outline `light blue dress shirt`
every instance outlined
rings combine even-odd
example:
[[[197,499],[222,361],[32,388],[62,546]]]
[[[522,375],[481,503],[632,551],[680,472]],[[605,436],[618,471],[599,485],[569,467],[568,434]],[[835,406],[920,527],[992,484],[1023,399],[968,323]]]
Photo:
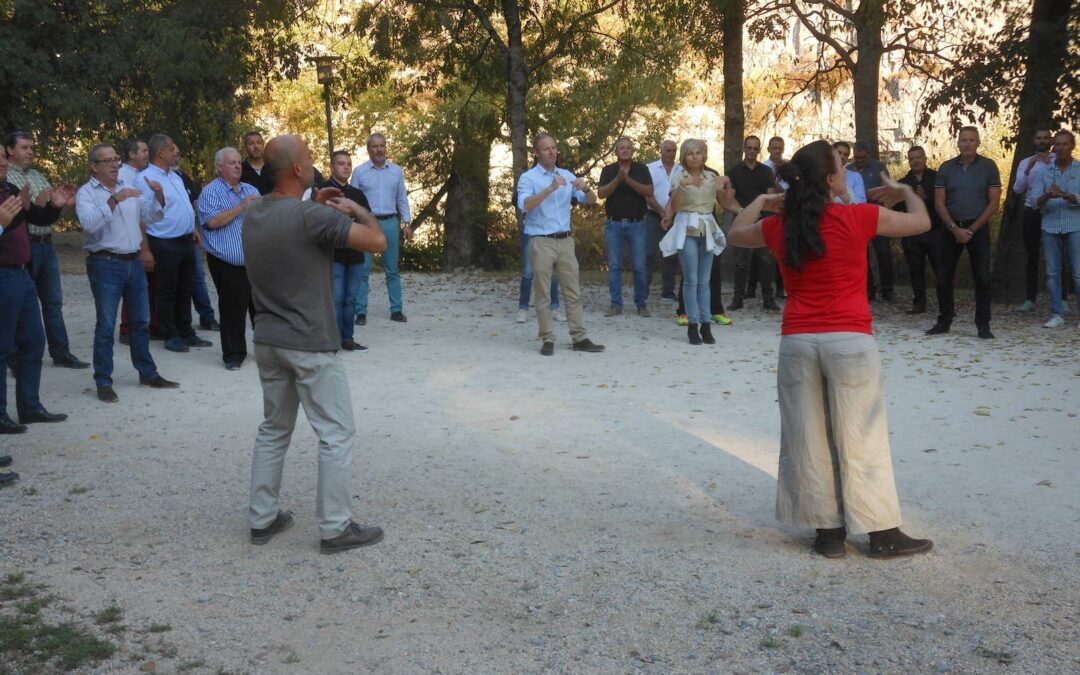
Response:
[[[369,160],[354,169],[350,184],[363,191],[371,207],[371,212],[377,216],[397,215],[402,222],[408,223],[412,221],[402,169],[388,159],[382,168],[377,167]]]
[[[155,193],[146,181],[147,177],[161,184],[165,201],[163,217],[155,221],[146,221],[146,231],[149,236],[166,239],[179,237],[192,234],[194,230],[195,215],[182,179],[176,172],[163,170],[154,164],[150,164],[139,175],[136,185],[143,193],[140,199],[144,203],[156,199]]]
[[[1080,231],[1080,204],[1074,205],[1061,198],[1053,198],[1048,200],[1042,208],[1042,231],[1053,234],[1066,234]],[[1038,178],[1038,182],[1033,184],[1031,190],[1036,192],[1036,199],[1048,191],[1052,184],[1056,184],[1063,191],[1080,196],[1080,161],[1074,160],[1063,170],[1054,163],[1042,171]]]
[[[851,203],[867,203],[867,198],[865,184],[861,175],[857,171],[848,168],[846,174],[848,188],[853,198]]]
[[[569,231],[571,226],[570,208],[573,197],[583,204],[586,200],[586,194],[580,190],[576,190],[571,186],[576,176],[567,170],[556,167],[551,173],[538,164],[520,176],[517,193],[517,204],[519,209],[526,212],[523,225],[525,234],[532,236],[552,234]],[[555,175],[561,175],[567,182],[549,195],[530,211],[525,209],[525,199],[544,191],[550,186]]]
[[[213,256],[231,265],[241,267],[245,264],[242,240],[243,223],[246,212],[242,212],[225,225],[217,228],[206,227],[206,223],[224,211],[236,208],[249,196],[260,197],[258,189],[247,183],[239,182],[235,190],[218,176],[201,191],[197,204],[199,220],[201,225],[203,247]]]

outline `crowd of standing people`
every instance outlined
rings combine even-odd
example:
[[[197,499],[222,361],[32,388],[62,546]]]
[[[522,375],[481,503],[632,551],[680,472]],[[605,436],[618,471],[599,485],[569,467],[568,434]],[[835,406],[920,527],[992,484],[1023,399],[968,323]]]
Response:
[[[53,185],[34,167],[34,140],[27,132],[6,137],[0,168],[0,434],[24,433],[28,424],[64,421],[65,415],[48,411],[38,397],[44,347],[57,367],[91,368],[99,400],[115,404],[113,349],[117,327],[142,385],[159,390],[180,386],[159,374],[149,346],[153,338],[179,354],[214,345],[195,331],[194,305],[201,330],[218,331],[224,368],[239,371],[248,356],[247,324],[252,324],[266,417],[255,442],[249,515],[252,543],[265,543],[292,524],[292,515],[277,506],[282,464],[301,403],[320,438],[318,515],[324,553],[376,543],[383,531],[353,523],[349,511],[349,471],[355,426],[340,352],[367,351],[356,339],[355,327],[366,325],[372,254],[379,253],[386,280],[390,321],[406,323],[399,266],[400,242],[414,236],[404,173],[387,156],[386,136],[376,133],[367,138],[368,160],[356,167],[345,150],[332,153],[329,179],[317,172],[306,143],[291,135],[266,143],[257,131],[243,136],[244,153],[226,146],[214,154],[215,178],[201,188],[179,168],[180,148],[166,134],[94,146],[87,153],[89,180],[81,186]],[[782,435],[778,515],[785,521],[817,528],[816,551],[841,556],[847,531],[870,532],[872,552],[885,557],[928,551],[931,543],[901,533],[885,421],[870,410],[883,408],[879,361],[870,323],[869,301],[896,301],[890,241],[900,236],[912,276],[912,315],[926,313],[926,260],[935,275],[939,315],[927,334],[949,333],[955,315],[952,280],[966,248],[975,285],[977,336],[991,340],[990,220],[999,206],[1002,186],[996,163],[979,154],[979,130],[965,126],[958,135],[959,154],[932,171],[920,146],[909,148],[909,172],[896,182],[864,143],[814,142],[785,160],[783,138],[770,138],[765,162],[759,137],[746,137],[741,162],[720,172],[708,166],[708,146],[703,140],[665,141],[655,163],[640,164],[631,138],[615,142],[616,161],[602,168],[598,189],[558,165],[558,141],[546,132],[534,137],[535,166],[519,177],[515,201],[521,217],[522,278],[517,322],[526,321],[531,298],[536,308],[542,356],[555,355],[555,321],[567,322],[574,352],[603,352],[586,332],[571,217],[572,205],[604,201],[610,318],[623,313],[623,260],[628,249],[636,315],[648,318],[651,277],[660,271],[662,299],[675,301],[690,344],[716,344],[711,325],[726,325],[760,284],[763,309],[784,311],[779,376]],[[1046,328],[1064,325],[1063,272],[1067,260],[1080,287],[1080,168],[1071,131],[1035,135],[1036,155],[1022,162],[1013,189],[1025,197],[1023,224],[1028,257],[1026,312],[1035,309],[1040,243],[1044,252],[1052,313]],[[51,225],[72,211],[85,232],[86,270],[97,312],[91,365],[72,354],[63,315],[63,296]],[[735,259],[732,303],[723,305],[720,268],[726,250]],[[7,369],[14,373],[18,423],[7,414]],[[215,314],[205,280],[202,252],[219,297]],[[18,478],[7,471],[0,484]]]

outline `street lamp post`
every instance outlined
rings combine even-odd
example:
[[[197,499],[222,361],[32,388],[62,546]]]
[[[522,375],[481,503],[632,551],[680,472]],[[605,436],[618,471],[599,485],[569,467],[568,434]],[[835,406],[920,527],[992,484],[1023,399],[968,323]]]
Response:
[[[328,155],[332,156],[334,149],[334,145],[332,125],[332,116],[330,96],[330,86],[334,78],[334,64],[342,57],[329,55],[309,57],[308,60],[316,65],[317,79],[319,84],[323,85],[323,94],[325,105],[328,147]]]

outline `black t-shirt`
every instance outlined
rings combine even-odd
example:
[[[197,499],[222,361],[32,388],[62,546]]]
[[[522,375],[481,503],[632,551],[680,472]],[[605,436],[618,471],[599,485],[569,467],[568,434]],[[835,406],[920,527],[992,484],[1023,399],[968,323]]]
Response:
[[[240,180],[253,186],[258,190],[261,195],[265,195],[272,191],[273,187],[272,183],[265,174],[265,164],[263,168],[263,173],[256,172],[246,159],[242,164],[242,172]]]
[[[773,171],[767,166],[759,162],[752,170],[744,162],[740,162],[728,170],[728,176],[732,183],[736,199],[741,207],[746,207],[760,195],[768,192],[775,184],[775,177]]]
[[[922,179],[918,181],[911,170],[898,181],[916,190],[921,185],[924,192],[923,200],[930,216],[932,230],[939,229],[943,224],[934,204],[935,200],[935,185],[937,174],[934,170],[928,168],[923,171]],[[893,210],[907,212],[906,205],[902,201],[893,206]]]
[[[370,210],[369,202],[363,192],[359,189],[350,185],[342,185],[332,178],[331,178],[324,183],[323,187],[333,187],[342,191],[345,197],[357,203],[366,209]],[[365,260],[365,253],[351,248],[340,248],[334,250],[334,262],[341,263],[349,265],[363,263]]]
[[[605,200],[605,211],[610,219],[630,220],[644,218],[648,208],[645,198],[623,180]],[[652,185],[651,175],[646,165],[636,162],[631,162],[628,176],[637,182]],[[618,162],[603,167],[598,185],[604,186],[616,179],[619,172]]]

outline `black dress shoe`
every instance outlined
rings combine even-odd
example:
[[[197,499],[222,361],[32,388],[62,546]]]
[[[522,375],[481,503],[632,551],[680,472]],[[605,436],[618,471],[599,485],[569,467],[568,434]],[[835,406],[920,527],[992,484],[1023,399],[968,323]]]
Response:
[[[552,356],[554,352],[554,343],[545,341],[542,346],[540,350],[540,354],[547,356]]]
[[[983,339],[995,339],[994,335],[988,327],[978,328],[978,338]]]
[[[13,461],[12,457],[7,455],[2,455],[4,456],[0,456],[0,468],[5,468],[11,465]]]
[[[342,343],[342,349],[349,351],[355,351],[363,353],[368,351],[367,347],[360,344],[351,339]]]
[[[275,535],[288,529],[293,525],[294,521],[293,514],[288,511],[279,511],[273,522],[267,528],[251,528],[250,533],[251,543],[255,545],[262,545],[268,543]]]
[[[939,321],[924,333],[927,335],[932,335],[945,334],[949,332],[951,327],[950,325]]]
[[[923,314],[927,311],[925,303],[915,303],[912,307],[907,310],[905,310],[905,314],[910,315],[914,315]]]
[[[364,326],[366,325],[366,315],[362,314],[358,314],[355,319],[355,325]]]
[[[336,537],[329,539],[322,539],[320,543],[320,552],[326,554],[339,552],[374,544],[382,540],[384,534],[382,529],[378,527],[362,527],[350,521],[344,532]]]
[[[27,426],[14,422],[8,415],[4,414],[0,416],[0,434],[20,434],[26,432]]]
[[[766,310],[773,311],[778,311],[782,308],[773,300],[768,301],[763,303],[762,307]]]
[[[814,551],[827,558],[841,558],[846,556],[846,528],[840,527],[841,528],[818,529],[813,547]]]
[[[933,547],[933,542],[928,539],[914,539],[904,533],[897,527],[887,530],[869,533],[870,544],[866,554],[870,557],[877,558],[892,558],[912,555],[929,552]]]
[[[238,371],[241,367],[241,362],[235,361],[228,361],[230,362],[225,362],[225,366],[226,370],[231,371]]]
[[[11,483],[19,479],[19,474],[15,472],[5,472],[0,474],[0,486],[6,485]]]
[[[214,344],[195,335],[193,336],[185,337],[181,338],[182,342],[189,347],[209,347]]]
[[[61,422],[67,419],[68,415],[50,413],[42,407],[41,409],[29,412],[25,414],[20,414],[20,421],[23,424],[42,423],[52,423]]]
[[[200,328],[205,330],[216,331],[220,331],[221,327],[218,321],[214,320],[208,322],[200,322]]]
[[[407,317],[403,313],[399,311],[400,312],[393,312],[390,317],[392,321],[404,323],[407,322]]]
[[[179,387],[179,383],[167,380],[159,375],[149,379],[144,379],[140,378],[140,384],[157,389],[170,389]]]
[[[59,358],[54,358],[53,361],[54,365],[73,369],[86,369],[90,367],[90,364],[80,360],[72,354],[69,353]]]
[[[119,400],[118,396],[112,386],[99,386],[97,389],[97,396],[100,401],[112,403],[120,401]]]
[[[572,350],[581,352],[596,353],[602,352],[606,349],[604,346],[593,343],[590,339],[586,338],[586,339],[576,342],[572,344]]]

